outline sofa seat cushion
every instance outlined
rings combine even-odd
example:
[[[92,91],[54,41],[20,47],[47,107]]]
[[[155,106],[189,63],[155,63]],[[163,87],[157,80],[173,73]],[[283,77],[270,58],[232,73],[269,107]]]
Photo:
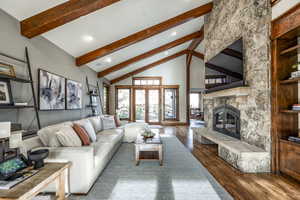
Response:
[[[98,142],[103,143],[112,143],[114,145],[120,141],[121,140],[122,140],[124,133],[123,134],[123,129],[108,129],[110,130],[105,130],[100,132],[100,133],[97,134],[97,144]]]

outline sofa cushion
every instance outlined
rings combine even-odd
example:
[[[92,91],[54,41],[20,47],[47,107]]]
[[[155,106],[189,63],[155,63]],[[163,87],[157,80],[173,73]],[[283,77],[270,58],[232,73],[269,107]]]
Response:
[[[101,118],[104,131],[105,130],[112,129],[116,128],[116,124],[115,121],[114,116],[106,115],[105,115],[101,116]]]
[[[92,142],[96,142],[96,133],[92,124],[90,121],[91,120],[85,119],[81,119],[83,120],[74,121],[74,123],[78,124],[84,128],[88,134],[90,139]]]
[[[114,145],[117,143],[121,140],[122,140],[124,133],[123,129],[108,129],[110,130],[105,130],[101,132],[97,135],[97,142],[104,143],[112,143]]]
[[[95,131],[95,132],[99,132],[99,131],[103,130],[102,123],[100,116],[97,116],[93,117],[87,118],[91,123],[92,124]]]
[[[86,146],[90,145],[90,139],[87,132],[86,132],[84,128],[77,124],[74,124],[73,127],[74,130],[81,140],[83,145]]]
[[[66,127],[63,127],[59,130],[56,133],[56,137],[57,135],[58,140],[61,144],[62,146],[67,147],[78,147],[82,146],[82,143],[80,139],[72,127],[68,126],[64,126]]]
[[[65,122],[63,123],[62,123],[45,127],[38,131],[38,133],[37,133],[44,146],[53,147],[57,147],[61,146],[55,134],[59,129],[65,126],[69,126],[70,127],[72,126],[72,122]]]

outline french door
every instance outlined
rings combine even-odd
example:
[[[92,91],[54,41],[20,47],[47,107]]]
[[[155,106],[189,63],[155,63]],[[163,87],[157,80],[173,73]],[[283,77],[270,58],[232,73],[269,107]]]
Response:
[[[161,90],[159,89],[134,89],[134,93],[133,104],[134,104],[133,115],[134,121],[139,122],[146,122],[150,124],[159,124],[161,121]]]

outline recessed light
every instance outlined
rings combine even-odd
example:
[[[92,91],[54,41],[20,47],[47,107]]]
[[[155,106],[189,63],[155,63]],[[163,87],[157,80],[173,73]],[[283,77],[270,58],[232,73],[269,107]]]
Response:
[[[94,38],[90,35],[85,35],[82,37],[83,41],[88,42],[90,42],[94,40]]]
[[[171,36],[176,36],[177,34],[177,32],[175,31],[171,33]]]
[[[108,58],[105,58],[105,62],[110,63],[112,62],[112,59],[110,57],[106,57]]]

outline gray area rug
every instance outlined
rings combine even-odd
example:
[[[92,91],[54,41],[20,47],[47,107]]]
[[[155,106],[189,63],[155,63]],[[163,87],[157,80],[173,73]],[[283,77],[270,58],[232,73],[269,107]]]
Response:
[[[164,148],[164,166],[159,166],[158,162],[152,161],[141,161],[139,166],[135,166],[134,157],[134,144],[123,144],[118,151],[102,174],[98,179],[87,196],[80,196],[74,195],[68,198],[74,200],[215,200],[222,199],[226,200],[233,199],[217,182],[201,164],[183,145],[175,136],[163,136]]]

